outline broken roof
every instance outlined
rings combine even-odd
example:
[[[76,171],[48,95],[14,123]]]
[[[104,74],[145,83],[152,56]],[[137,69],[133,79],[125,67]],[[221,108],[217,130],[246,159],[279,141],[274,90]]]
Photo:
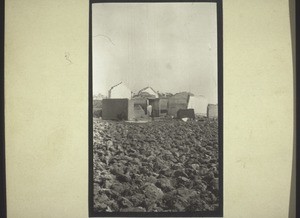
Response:
[[[157,93],[152,87],[148,86],[142,89],[138,92],[139,94],[143,92],[145,90],[149,88],[155,93],[157,94]]]

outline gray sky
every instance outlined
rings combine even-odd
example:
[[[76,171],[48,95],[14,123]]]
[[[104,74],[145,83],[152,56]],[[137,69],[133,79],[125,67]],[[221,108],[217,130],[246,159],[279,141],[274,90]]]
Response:
[[[217,16],[215,3],[97,3],[92,5],[93,63],[93,94],[100,93],[106,95],[110,87],[122,81],[134,92],[148,86],[158,91],[175,93],[183,91],[189,91],[197,95],[204,95],[210,103],[217,103]]]

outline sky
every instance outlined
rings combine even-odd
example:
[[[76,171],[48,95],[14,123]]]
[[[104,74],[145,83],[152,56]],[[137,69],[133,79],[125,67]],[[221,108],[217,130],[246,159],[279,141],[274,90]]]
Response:
[[[197,95],[204,95],[212,105],[217,103],[217,27],[217,12],[215,3],[199,3],[94,3],[92,7],[92,21],[93,93],[106,95],[111,87],[121,82],[125,83],[135,94],[141,89],[148,86],[159,92],[169,92],[174,94],[183,91],[187,91]]]

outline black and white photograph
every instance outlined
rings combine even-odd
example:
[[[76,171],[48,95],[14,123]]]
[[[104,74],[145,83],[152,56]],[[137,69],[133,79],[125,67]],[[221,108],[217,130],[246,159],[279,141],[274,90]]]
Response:
[[[100,2],[95,1],[91,3],[90,28],[90,82],[90,95],[90,124],[90,181],[89,206],[91,216],[201,216],[211,216],[220,217],[223,213],[222,98],[222,62],[221,7],[219,1],[169,2]]]

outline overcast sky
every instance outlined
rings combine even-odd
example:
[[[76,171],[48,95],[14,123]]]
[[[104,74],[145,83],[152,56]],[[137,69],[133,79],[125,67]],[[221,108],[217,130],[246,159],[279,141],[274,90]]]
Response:
[[[93,94],[100,93],[106,95],[110,87],[122,81],[135,93],[146,86],[150,86],[155,90],[174,93],[185,91],[189,91],[197,95],[204,95],[210,103],[217,103],[217,16],[215,3],[97,3],[92,5],[93,63]]]

